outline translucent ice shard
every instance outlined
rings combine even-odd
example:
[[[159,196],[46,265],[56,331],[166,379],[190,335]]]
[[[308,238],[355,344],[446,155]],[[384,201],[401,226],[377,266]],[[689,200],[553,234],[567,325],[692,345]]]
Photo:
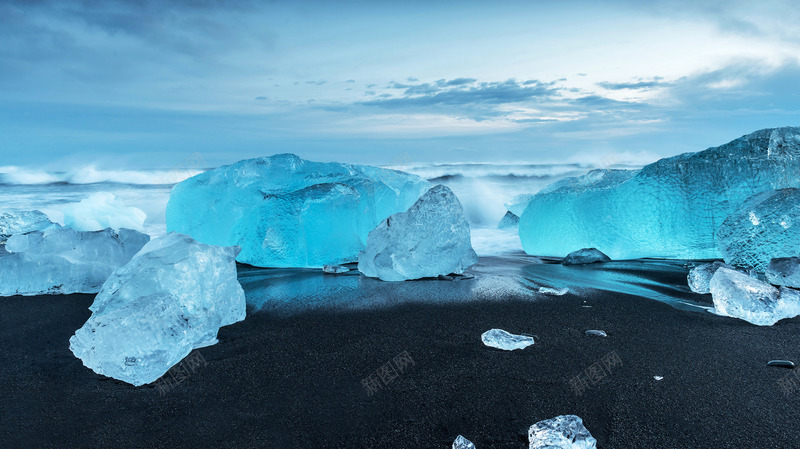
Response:
[[[687,277],[688,284],[691,290],[697,293],[706,294],[711,293],[709,284],[711,279],[718,269],[723,267],[725,268],[734,269],[732,266],[718,261],[702,264],[691,269]]]
[[[322,268],[324,272],[330,274],[340,274],[345,273],[350,271],[350,268],[344,266],[338,265],[326,265]]]
[[[570,253],[565,257],[563,259],[561,263],[564,265],[581,265],[602,262],[608,262],[612,260],[605,254],[595,248],[584,248]]]
[[[520,218],[519,233],[523,247],[528,254],[560,257],[575,248],[596,247],[616,260],[649,257],[700,259],[721,258],[714,234],[721,223],[749,197],[764,191],[800,186],[800,128],[777,128],[758,131],[718,147],[699,152],[662,159],[637,171],[606,170],[591,172],[583,177],[561,180],[537,194],[531,199]],[[778,254],[771,257],[785,257],[797,254]]]
[[[459,435],[455,440],[452,445],[452,449],[475,449],[475,445],[470,441],[463,437],[464,436]]]
[[[514,228],[518,227],[519,221],[519,217],[513,213],[508,210],[502,218],[498,225],[498,229],[507,229]]]
[[[391,214],[405,210],[429,188],[429,183],[416,176],[393,170],[349,164],[311,162],[290,154],[280,154],[275,156],[246,160],[205,172],[181,182],[173,188],[166,212],[167,230],[185,233],[204,243],[225,246],[238,245],[242,248],[238,261],[261,267],[318,267],[357,261],[358,253],[365,248],[368,233]]]
[[[50,221],[47,215],[40,211],[36,210],[10,210],[0,214],[0,243],[5,242],[11,235],[20,234],[60,227],[59,225]]]
[[[795,288],[800,288],[800,258],[796,257],[787,257],[785,258],[775,258],[770,261],[765,273],[767,280],[772,284],[785,286]]]
[[[561,415],[554,418],[541,421],[531,426],[528,433],[529,437],[529,449],[596,449],[596,440],[584,426],[580,417],[573,415]]]
[[[710,289],[715,309],[718,314],[742,319],[754,324],[762,326],[770,326],[782,319],[797,316],[800,312],[800,294],[790,289],[779,290],[769,284],[737,271],[726,268],[719,268],[710,281]]]
[[[123,229],[116,231],[109,229],[93,232],[81,232],[66,228],[56,228],[43,231],[36,231],[10,237],[5,246],[6,253],[0,254],[0,296],[81,293],[96,293],[114,270],[127,263],[149,240],[149,236],[133,230]]]
[[[94,231],[108,228],[117,229],[127,228],[140,231],[144,231],[144,222],[147,216],[143,211],[135,207],[127,206],[113,194],[108,192],[96,192],[80,202],[65,205],[63,209],[65,226],[81,231]]]
[[[595,337],[606,337],[608,336],[606,332],[602,330],[588,330],[584,332],[586,336]]]
[[[771,259],[775,258],[796,256],[800,255],[800,189],[793,188],[763,192],[750,198],[724,220],[717,233],[717,240],[720,252],[727,263],[754,268],[761,273],[765,270]]]
[[[540,287],[538,291],[543,294],[551,295],[556,296],[562,296],[568,293],[569,289],[565,287],[565,288],[542,287]]]
[[[216,343],[219,328],[245,319],[245,297],[237,278],[235,259],[238,248],[200,244],[186,235],[171,233],[149,243],[126,265],[116,270],[106,282],[90,307],[92,315],[70,340],[70,349],[87,367],[100,374],[115,378],[138,386],[155,381],[194,349]]]
[[[501,329],[492,329],[480,335],[482,342],[487,346],[504,350],[510,350],[523,349],[535,343],[534,338],[529,336],[515,335]]]
[[[360,254],[358,268],[366,276],[379,278],[385,281],[399,281],[444,275],[452,273],[461,274],[464,270],[477,262],[477,256],[471,245],[469,224],[464,216],[462,205],[450,189],[442,185],[437,185],[427,192],[405,212],[395,214],[383,221],[369,233],[366,250]]]

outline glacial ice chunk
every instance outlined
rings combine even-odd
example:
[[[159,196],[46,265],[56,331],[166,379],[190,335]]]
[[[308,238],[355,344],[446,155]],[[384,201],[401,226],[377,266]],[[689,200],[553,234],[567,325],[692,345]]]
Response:
[[[116,270],[105,283],[90,308],[92,315],[70,340],[70,349],[86,366],[99,374],[111,377],[139,386],[157,380],[194,349],[216,343],[219,328],[244,320],[246,312],[244,292],[238,281],[235,260],[238,248],[213,246],[199,243],[186,235],[171,233],[148,243],[127,265]]]
[[[534,337],[513,334],[501,329],[492,329],[482,334],[481,337],[482,342],[487,346],[504,350],[509,350],[523,349],[535,343]]]
[[[606,332],[602,330],[586,330],[585,333],[586,336],[595,337],[606,337],[608,336]]]
[[[565,288],[544,287],[540,287],[538,291],[539,293],[544,294],[556,296],[563,296],[569,292],[569,288],[563,287]]]
[[[113,194],[108,192],[96,192],[80,202],[68,204],[63,207],[64,220],[65,226],[81,231],[94,231],[108,228],[117,229],[125,228],[144,231],[144,223],[147,216],[145,212],[135,207],[127,206]]]
[[[461,274],[464,270],[477,262],[477,256],[471,245],[469,224],[464,216],[461,204],[453,192],[445,186],[437,185],[427,192],[405,212],[395,214],[383,221],[369,234],[365,251],[360,254],[358,268],[366,276],[379,278],[385,281],[399,281],[444,275],[452,273]]]
[[[595,248],[585,248],[572,252],[563,258],[561,263],[564,265],[581,265],[602,262],[608,262],[612,260],[605,254]]]
[[[37,231],[11,236],[5,246],[6,253],[0,253],[0,296],[49,294],[96,293],[114,270],[127,263],[149,240],[149,236],[129,229],[82,232],[67,228],[55,228],[42,231]]]
[[[796,257],[787,257],[785,258],[773,258],[770,262],[765,273],[768,282],[774,285],[778,285],[795,288],[800,288],[800,258]]]
[[[518,227],[519,221],[519,217],[512,212],[511,211],[507,211],[500,221],[498,225],[498,229],[509,229]]]
[[[203,243],[226,246],[238,245],[242,248],[238,261],[261,267],[319,267],[356,261],[360,251],[365,248],[368,233],[391,214],[406,210],[430,187],[429,183],[417,176],[393,170],[349,164],[311,162],[290,154],[281,154],[268,157],[245,160],[208,171],[174,185],[166,210],[167,230],[186,233]]]
[[[716,314],[738,318],[760,326],[770,326],[782,319],[796,316],[800,314],[800,293],[790,289],[779,290],[771,285],[740,272],[722,267],[717,270],[709,283]]]
[[[582,419],[575,415],[561,415],[554,418],[538,422],[529,428],[529,449],[596,449],[596,440],[584,426]]]
[[[340,274],[345,273],[350,271],[350,268],[344,266],[338,265],[325,265],[323,268],[323,272],[329,274]]]
[[[20,234],[60,227],[57,223],[53,223],[46,214],[38,210],[10,210],[0,214],[0,243],[4,242],[12,235]]]
[[[719,268],[723,268],[734,269],[734,267],[718,261],[699,265],[691,269],[687,277],[687,281],[690,288],[693,292],[704,294],[711,293],[710,286],[710,280]]]
[[[453,441],[452,449],[475,449],[475,445],[472,442],[460,435]]]
[[[720,252],[727,263],[740,266],[751,267],[763,273],[772,258],[800,256],[800,189],[791,188],[764,192],[751,197],[725,219],[717,233],[717,240]]]
[[[714,235],[721,223],[748,198],[763,191],[800,186],[800,128],[778,128],[758,131],[718,147],[659,160],[637,171],[599,170],[580,177],[561,180],[538,193],[531,199],[520,218],[519,233],[524,250],[529,254],[560,257],[574,248],[597,247],[615,260],[648,257],[695,259],[714,259],[722,257]],[[771,257],[790,256],[798,254],[775,254]]]

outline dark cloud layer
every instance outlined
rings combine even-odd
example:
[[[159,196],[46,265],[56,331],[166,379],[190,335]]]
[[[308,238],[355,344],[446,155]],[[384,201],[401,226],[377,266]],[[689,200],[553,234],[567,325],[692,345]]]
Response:
[[[449,80],[441,80],[431,83],[412,84],[392,83],[388,86],[393,89],[404,89],[402,96],[364,102],[360,105],[396,109],[401,108],[435,106],[494,105],[553,98],[559,95],[560,88],[554,87],[553,83],[547,83],[536,81],[522,84],[513,79],[499,82],[478,82],[474,79],[468,78],[457,78]]]

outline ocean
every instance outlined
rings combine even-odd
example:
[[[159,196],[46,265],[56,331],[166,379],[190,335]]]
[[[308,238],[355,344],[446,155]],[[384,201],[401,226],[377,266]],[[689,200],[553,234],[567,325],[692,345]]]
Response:
[[[78,202],[97,192],[111,192],[126,205],[138,208],[148,214],[143,230],[154,237],[166,233],[165,211],[172,185],[205,170],[196,165],[188,164],[190,168],[180,167],[169,170],[160,169],[118,170],[100,169],[92,166],[62,171],[45,171],[12,167],[0,167],[0,203],[3,209],[37,209],[47,214],[52,220],[63,224],[63,209],[66,204]],[[462,203],[471,228],[473,245],[479,256],[499,255],[522,250],[516,230],[499,230],[497,225],[507,210],[506,205],[519,195],[535,193],[553,182],[566,177],[581,175],[598,166],[594,164],[569,163],[553,164],[519,163],[515,164],[469,163],[419,164],[393,165],[388,167],[416,174],[435,184],[444,184],[453,190]],[[616,164],[605,168],[638,168],[638,166]]]

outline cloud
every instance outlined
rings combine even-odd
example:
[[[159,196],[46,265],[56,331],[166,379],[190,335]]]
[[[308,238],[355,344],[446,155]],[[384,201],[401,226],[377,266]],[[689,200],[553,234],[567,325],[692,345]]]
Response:
[[[497,82],[483,82],[477,83],[477,80],[469,78],[456,78],[449,80],[439,80],[433,83],[410,84],[390,83],[390,87],[394,89],[404,89],[402,96],[362,102],[361,105],[393,109],[434,106],[496,105],[557,97],[560,90],[551,83],[536,82],[523,85],[513,79]]]
[[[598,86],[608,90],[621,90],[630,89],[634,90],[647,89],[658,87],[665,87],[670,85],[670,83],[665,82],[659,77],[649,81],[625,82],[620,83],[604,82],[597,83]]]

